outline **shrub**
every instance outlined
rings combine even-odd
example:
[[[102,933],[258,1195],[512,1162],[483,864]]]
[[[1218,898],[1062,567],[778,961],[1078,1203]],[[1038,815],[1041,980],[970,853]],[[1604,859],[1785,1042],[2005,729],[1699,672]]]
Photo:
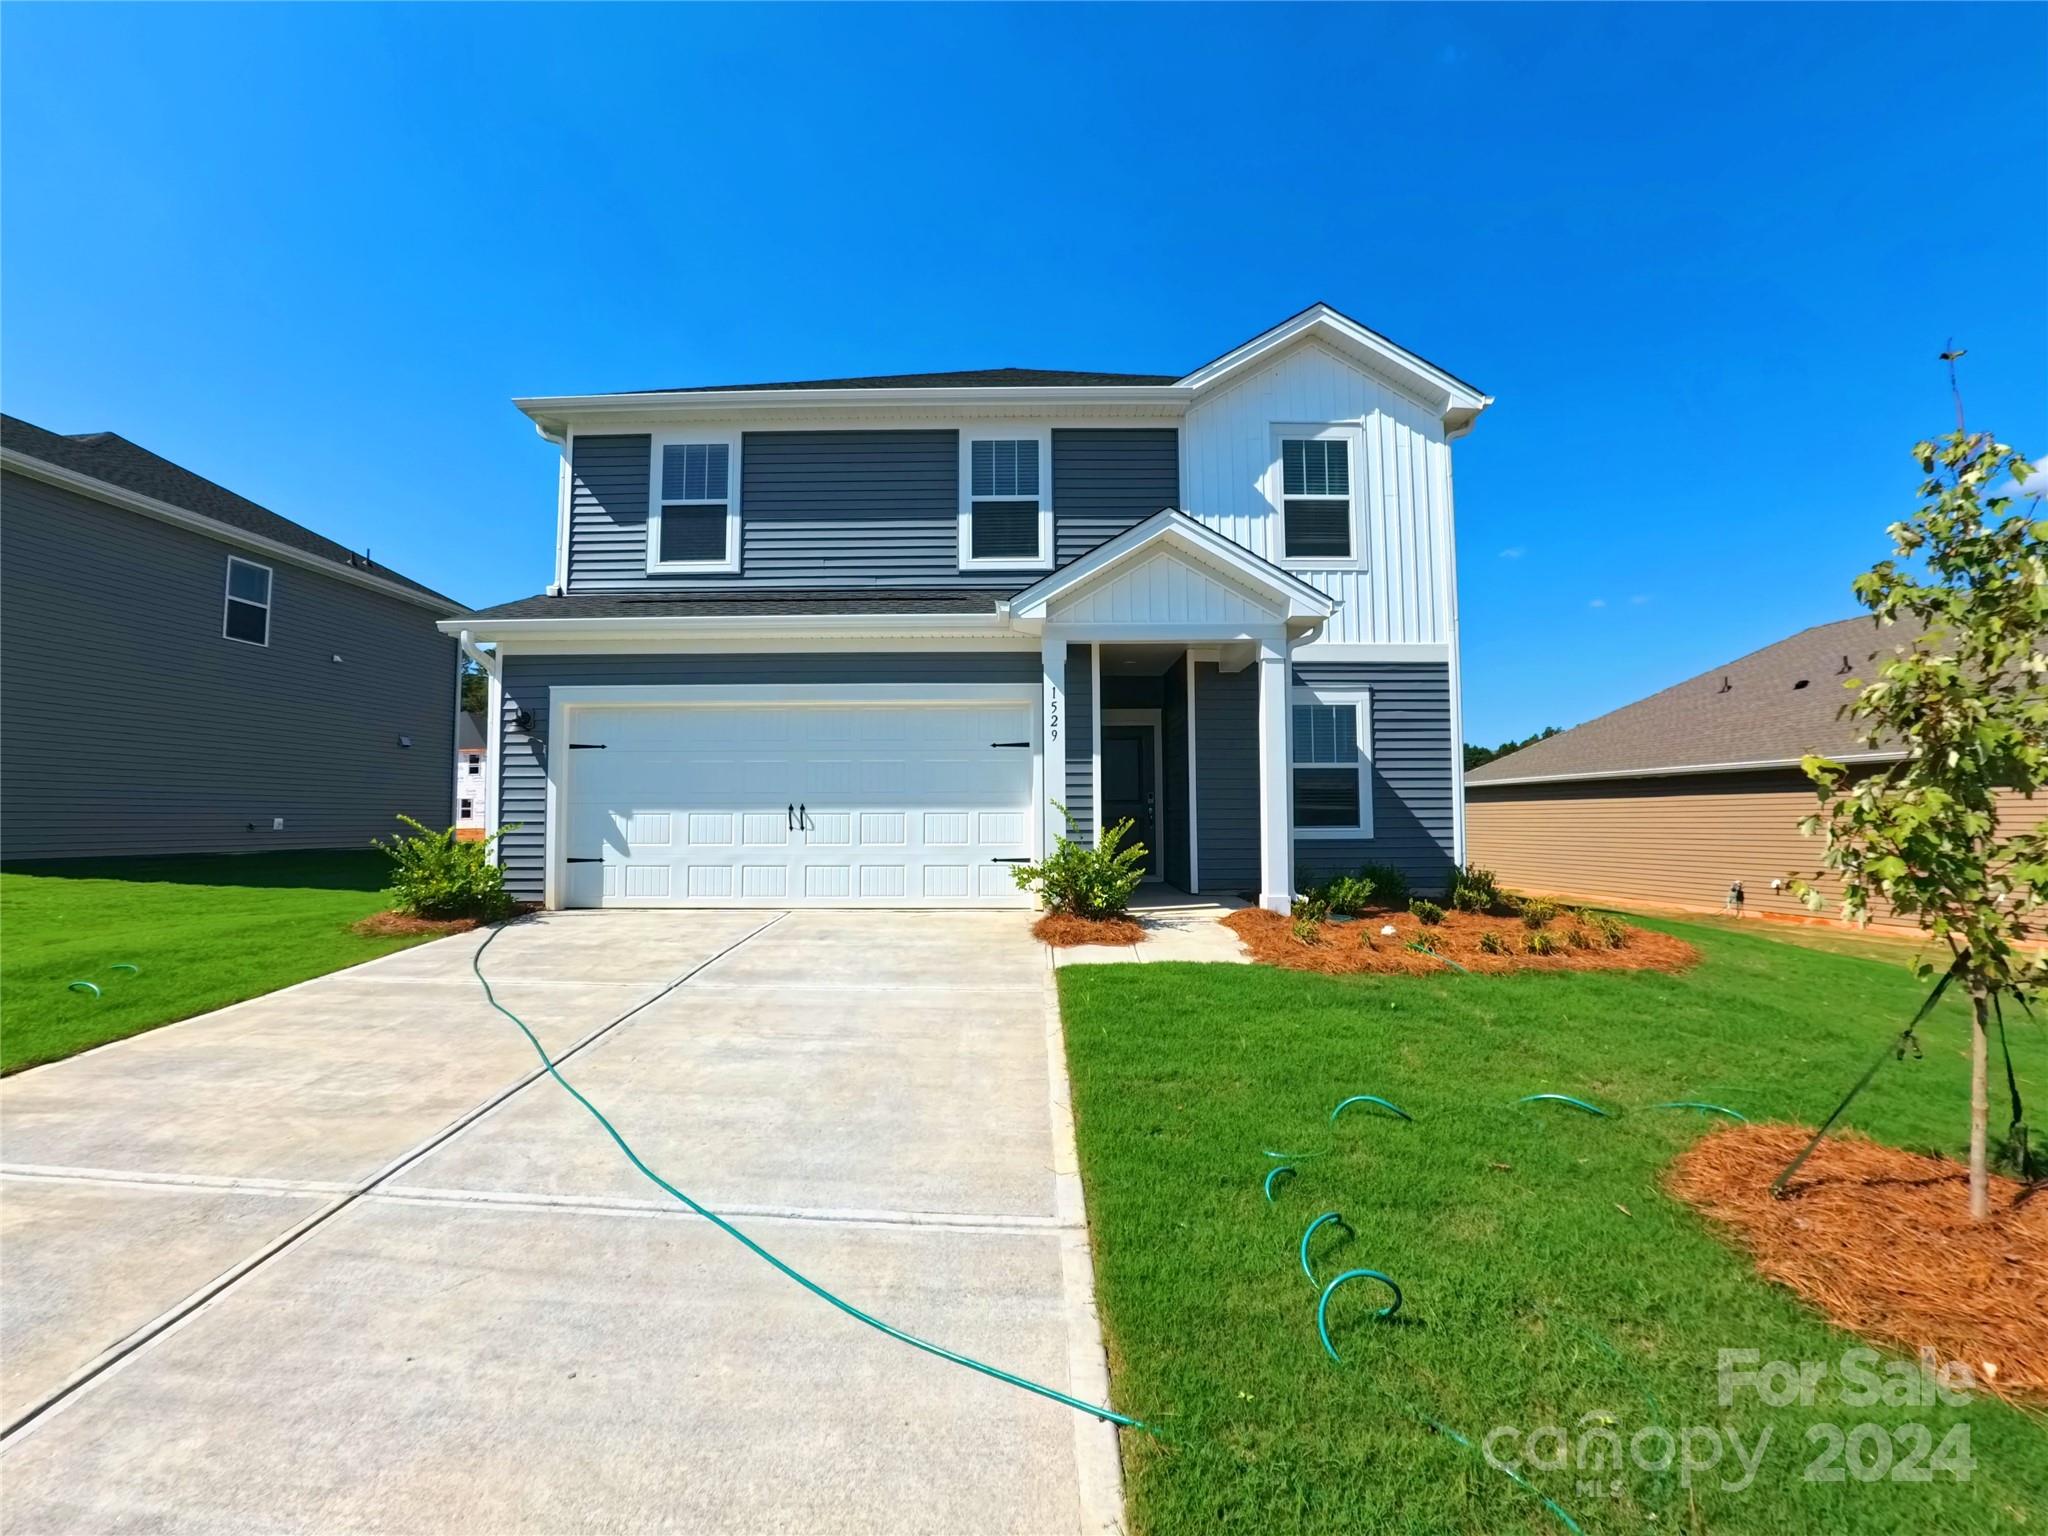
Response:
[[[471,918],[488,921],[508,916],[515,904],[504,889],[503,870],[489,860],[490,846],[509,826],[481,841],[458,841],[453,827],[437,832],[401,813],[396,819],[414,834],[371,843],[392,860],[391,889],[396,910],[408,916],[436,920]]]
[[[1611,948],[1625,948],[1630,941],[1634,931],[1628,924],[1610,914],[1598,913],[1586,913],[1584,918],[1605,945]]]
[[[1484,953],[1497,955],[1508,953],[1508,947],[1500,932],[1489,930],[1482,934],[1478,942],[1479,949]]]
[[[1410,885],[1406,876],[1393,866],[1377,863],[1366,863],[1356,871],[1357,878],[1369,882],[1380,903],[1396,908],[1406,903],[1410,894]]]
[[[1313,917],[1297,915],[1293,921],[1292,930],[1294,937],[1300,942],[1306,945],[1316,945],[1320,943],[1320,920]]]
[[[1566,942],[1574,949],[1591,949],[1596,947],[1599,942],[1593,929],[1587,925],[1582,914],[1579,920],[1565,931]]]
[[[1320,923],[1328,918],[1332,904],[1319,892],[1311,890],[1296,897],[1292,903],[1291,914],[1297,923]]]
[[[1532,955],[1547,955],[1557,953],[1560,947],[1559,940],[1555,934],[1539,930],[1527,934],[1524,945],[1526,952]]]
[[[1535,898],[1526,898],[1520,904],[1521,920],[1526,928],[1533,930],[1539,929],[1558,915],[1558,909],[1555,903]]]
[[[1029,890],[1035,885],[1048,912],[1094,919],[1120,917],[1127,911],[1130,897],[1142,878],[1148,850],[1141,844],[1121,845],[1135,824],[1128,818],[1104,831],[1093,848],[1074,842],[1071,837],[1077,825],[1064,806],[1058,806],[1070,834],[1057,839],[1054,850],[1040,863],[1013,866],[1012,873],[1019,888]]]
[[[1420,898],[1409,901],[1408,911],[1426,926],[1433,926],[1441,922],[1445,915],[1444,908],[1436,903]]]
[[[1338,875],[1318,892],[1331,911],[1347,916],[1357,916],[1369,908],[1376,890],[1375,882],[1362,876]]]
[[[1473,913],[1487,913],[1500,903],[1502,898],[1496,877],[1492,872],[1474,864],[1468,864],[1453,874],[1449,895],[1451,905],[1458,910]]]

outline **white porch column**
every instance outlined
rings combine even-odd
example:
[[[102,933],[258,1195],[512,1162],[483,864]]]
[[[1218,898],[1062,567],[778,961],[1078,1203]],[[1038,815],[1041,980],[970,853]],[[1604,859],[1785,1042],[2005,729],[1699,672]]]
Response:
[[[1043,688],[1041,738],[1042,742],[1041,853],[1049,855],[1065,829],[1065,820],[1058,806],[1066,802],[1067,704],[1065,679],[1067,640],[1049,633],[1042,638]]]
[[[1257,661],[1260,776],[1260,906],[1283,914],[1291,909],[1293,894],[1293,849],[1291,817],[1290,681],[1286,639],[1260,641]]]

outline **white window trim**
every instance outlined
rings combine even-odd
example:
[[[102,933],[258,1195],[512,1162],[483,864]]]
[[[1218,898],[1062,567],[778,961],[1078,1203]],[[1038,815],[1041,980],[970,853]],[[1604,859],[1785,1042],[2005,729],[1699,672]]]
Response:
[[[1270,434],[1270,459],[1266,479],[1266,495],[1273,513],[1272,560],[1287,570],[1362,570],[1368,565],[1363,514],[1365,466],[1364,435],[1361,424],[1355,423],[1274,423]],[[1350,515],[1350,553],[1347,557],[1319,556],[1296,558],[1287,556],[1282,442],[1295,439],[1340,440],[1347,442]]]
[[[737,574],[741,567],[741,518],[742,440],[740,432],[714,430],[681,430],[652,434],[650,445],[649,502],[647,529],[646,570],[648,574]],[[661,561],[661,539],[663,459],[666,446],[723,444],[728,447],[727,515],[725,553],[721,559],[705,561]],[[679,499],[668,503],[676,506],[709,505],[709,500],[693,502]]]
[[[1297,684],[1290,692],[1290,704],[1354,705],[1357,710],[1357,726],[1360,823],[1353,827],[1293,827],[1297,840],[1368,840],[1373,837],[1372,752],[1370,690]],[[1299,768],[1328,768],[1340,765],[1299,762],[1295,757],[1295,745],[1290,739],[1288,756],[1290,801],[1294,771]],[[1290,707],[1289,718],[1291,732],[1292,715]]]
[[[1052,432],[1049,426],[1034,424],[1003,424],[977,423],[959,429],[958,569],[998,571],[1049,570],[1053,568],[1054,542]],[[972,554],[972,443],[993,440],[1030,440],[1039,444],[1039,474],[1038,558],[975,558]],[[994,497],[990,500],[1022,500],[1022,497]]]
[[[235,555],[229,555],[224,573],[222,620],[222,638],[237,643],[268,648],[271,635],[275,592],[273,567]],[[230,601],[263,607],[265,617],[263,641],[248,641],[227,632],[227,621]],[[264,571],[266,578],[266,600],[260,605],[232,594],[232,571],[237,564]]]

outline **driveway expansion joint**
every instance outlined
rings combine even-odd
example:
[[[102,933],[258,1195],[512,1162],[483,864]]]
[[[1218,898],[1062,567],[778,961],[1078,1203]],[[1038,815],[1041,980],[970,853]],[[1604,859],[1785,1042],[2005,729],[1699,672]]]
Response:
[[[407,1167],[417,1162],[548,1074],[548,1066],[532,1068],[508,1087],[484,1100],[358,1184],[350,1188],[153,1319],[120,1338],[91,1361],[0,1428],[0,1452],[5,1452],[79,1395],[85,1387],[126,1363],[153,1341],[192,1319],[249,1275]],[[777,911],[761,923],[606,1024],[590,1032],[550,1060],[556,1065],[568,1060],[685,984],[691,977],[750,942],[789,914]]]

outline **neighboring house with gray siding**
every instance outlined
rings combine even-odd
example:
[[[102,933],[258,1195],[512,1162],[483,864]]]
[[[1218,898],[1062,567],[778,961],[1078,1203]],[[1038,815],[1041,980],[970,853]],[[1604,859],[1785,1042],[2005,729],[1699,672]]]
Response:
[[[0,416],[0,856],[11,862],[69,857],[354,847],[395,831],[399,811],[438,827],[454,819],[450,778],[458,707],[457,647],[435,626],[462,606],[112,433],[65,435]]]
[[[517,405],[559,449],[556,567],[547,592],[441,624],[491,676],[488,823],[515,893],[551,905],[1022,905],[1009,871],[1045,852],[1070,815],[1083,840],[1128,817],[1158,877],[1190,891],[1241,894],[1283,910],[1301,883],[1372,860],[1400,865],[1422,889],[1440,888],[1463,853],[1451,447],[1492,401],[1466,382],[1320,304],[1187,373],[1139,375],[1005,369],[522,399]]]

